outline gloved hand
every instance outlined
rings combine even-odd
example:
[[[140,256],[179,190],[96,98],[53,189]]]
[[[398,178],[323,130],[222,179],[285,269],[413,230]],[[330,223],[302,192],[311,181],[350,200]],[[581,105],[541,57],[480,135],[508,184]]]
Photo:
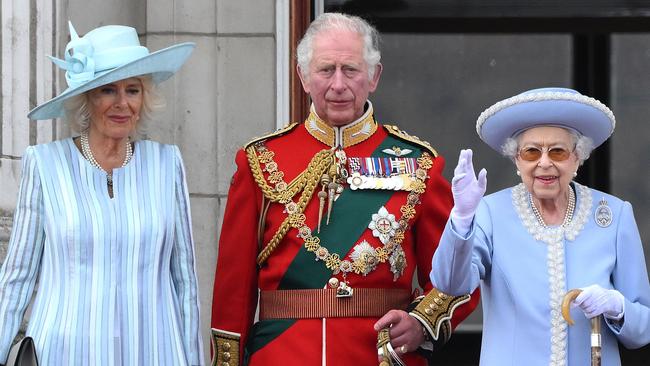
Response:
[[[611,289],[605,289],[598,285],[592,285],[581,289],[582,291],[573,302],[585,313],[586,318],[592,318],[602,314],[608,319],[619,320],[624,316],[624,297],[619,291]]]
[[[479,172],[478,179],[475,174],[472,159],[472,149],[467,149],[460,152],[458,163],[454,171],[454,176],[452,180],[452,192],[454,200],[454,205],[450,214],[451,220],[455,230],[462,235],[466,234],[469,230],[478,205],[486,190],[487,180],[487,172],[484,168]]]

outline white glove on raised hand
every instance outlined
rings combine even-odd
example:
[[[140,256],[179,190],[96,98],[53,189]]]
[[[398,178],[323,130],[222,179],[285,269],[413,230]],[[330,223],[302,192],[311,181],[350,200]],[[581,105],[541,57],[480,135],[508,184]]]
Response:
[[[454,206],[451,211],[450,215],[453,226],[457,233],[462,235],[466,234],[469,230],[477,208],[486,190],[487,180],[487,172],[484,168],[480,171],[477,179],[474,169],[472,159],[472,149],[460,150],[458,164],[454,171],[454,176],[452,180],[452,192],[454,200]]]
[[[624,297],[619,291],[611,289],[606,289],[598,285],[592,285],[581,289],[582,291],[573,302],[584,312],[587,318],[592,318],[602,314],[608,319],[619,320],[624,316]]]

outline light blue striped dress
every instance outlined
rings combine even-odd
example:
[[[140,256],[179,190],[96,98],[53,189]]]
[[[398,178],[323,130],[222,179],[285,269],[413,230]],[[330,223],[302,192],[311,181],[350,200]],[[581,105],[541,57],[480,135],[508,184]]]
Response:
[[[177,147],[149,141],[136,141],[133,158],[126,166],[113,171],[114,198],[109,197],[104,173],[90,164],[81,154],[71,139],[28,147],[23,158],[23,173],[8,254],[0,272],[0,363],[6,359],[11,342],[16,334],[37,280],[39,284],[26,333],[34,338],[41,365],[197,365],[203,364],[199,322],[198,294],[188,194],[183,163]]]

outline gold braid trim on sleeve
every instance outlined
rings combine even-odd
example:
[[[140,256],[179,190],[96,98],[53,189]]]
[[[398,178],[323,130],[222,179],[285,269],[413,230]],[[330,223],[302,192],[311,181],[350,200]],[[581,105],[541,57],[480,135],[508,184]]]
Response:
[[[301,192],[300,198],[297,203],[297,212],[286,217],[270,241],[264,247],[257,257],[257,264],[262,265],[271,254],[275,250],[290,228],[295,225],[295,218],[302,215],[314,192],[322,176],[334,162],[334,151],[328,149],[318,152],[311,160],[306,169],[295,178],[285,187],[279,190],[270,186],[266,181],[254,146],[249,146],[246,150],[247,155],[253,176],[256,182],[262,191],[265,197],[272,202],[278,202],[284,204],[291,202],[294,196]]]
[[[213,366],[239,366],[239,362],[240,356],[239,352],[240,334],[223,330],[212,328],[211,333],[212,343],[214,355],[211,364]]]
[[[451,337],[452,329],[450,321],[456,308],[462,304],[470,300],[470,295],[456,296],[456,297],[445,294],[434,288],[427,295],[416,300],[420,302],[417,305],[409,314],[419,320],[433,341],[438,341],[440,337],[443,343]]]

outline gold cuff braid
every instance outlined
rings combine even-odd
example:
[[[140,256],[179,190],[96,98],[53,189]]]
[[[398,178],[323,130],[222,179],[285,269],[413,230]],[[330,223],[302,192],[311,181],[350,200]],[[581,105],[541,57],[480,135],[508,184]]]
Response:
[[[212,328],[211,331],[212,343],[214,354],[211,365],[214,366],[239,366],[239,352],[240,334],[226,331],[214,328]]]
[[[428,333],[432,340],[436,341],[440,340],[444,343],[451,337],[452,329],[450,321],[456,308],[462,304],[470,300],[470,295],[458,296],[454,297],[443,293],[434,288],[426,296],[415,299],[420,303],[409,313],[420,321]]]

